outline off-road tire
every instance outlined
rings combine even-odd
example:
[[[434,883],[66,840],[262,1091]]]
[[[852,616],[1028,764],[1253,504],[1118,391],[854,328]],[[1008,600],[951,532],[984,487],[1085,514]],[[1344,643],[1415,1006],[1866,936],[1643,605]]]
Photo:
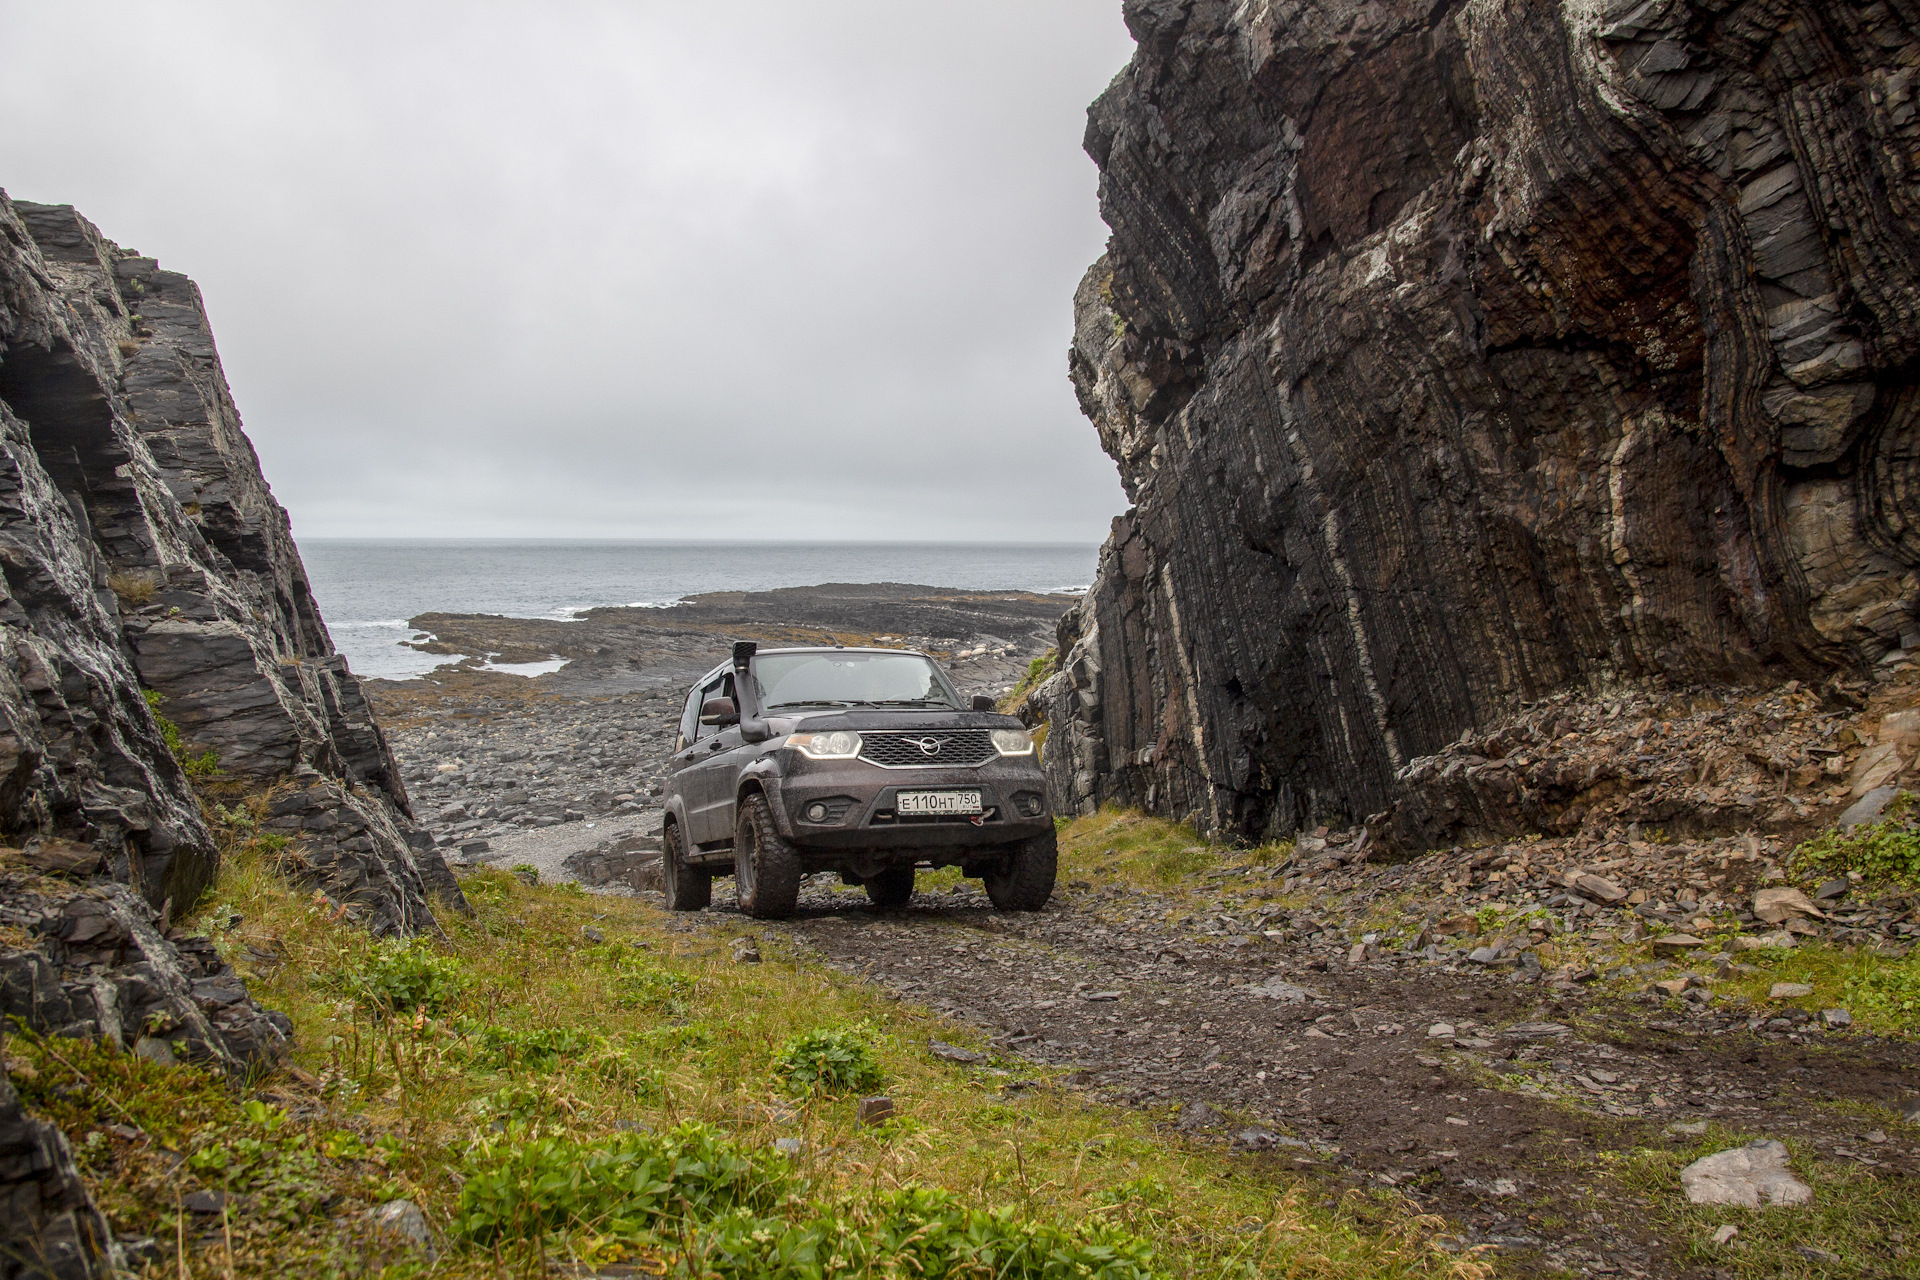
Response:
[[[903,908],[912,900],[915,882],[915,868],[912,864],[893,865],[861,882],[875,910],[891,910]]]
[[[739,908],[750,916],[762,919],[789,918],[795,911],[802,875],[798,853],[777,831],[765,796],[754,792],[741,803],[734,844],[736,893]]]
[[[1003,858],[983,876],[984,887],[994,907],[1001,911],[1038,911],[1046,905],[1054,888],[1057,871],[1057,843],[1055,831],[1048,832],[1007,846]]]
[[[676,911],[698,911],[710,905],[712,890],[712,872],[686,865],[679,823],[668,823],[663,831],[661,865],[664,891],[669,909]]]

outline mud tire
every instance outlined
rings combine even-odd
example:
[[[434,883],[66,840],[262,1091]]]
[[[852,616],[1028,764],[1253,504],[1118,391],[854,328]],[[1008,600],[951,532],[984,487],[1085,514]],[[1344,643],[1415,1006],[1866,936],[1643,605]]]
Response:
[[[675,911],[698,911],[710,905],[712,890],[712,873],[686,865],[679,823],[669,823],[663,831],[661,862],[663,886],[669,909]]]
[[[985,889],[994,907],[1001,911],[1038,911],[1046,905],[1054,888],[1057,872],[1057,841],[1055,832],[1048,831],[1041,835],[1007,846],[1004,857],[983,878]]]
[[[913,898],[915,881],[915,868],[910,864],[889,866],[875,876],[865,879],[862,884],[875,910],[892,910],[904,908]]]
[[[790,917],[795,911],[802,875],[798,853],[777,831],[766,798],[756,792],[745,799],[740,806],[734,843],[736,892],[739,908],[748,915],[760,919],[780,919]]]

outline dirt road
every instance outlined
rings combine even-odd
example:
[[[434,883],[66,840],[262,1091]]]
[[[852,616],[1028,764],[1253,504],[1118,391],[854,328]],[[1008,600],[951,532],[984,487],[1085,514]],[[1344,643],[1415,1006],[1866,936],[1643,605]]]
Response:
[[[684,926],[787,940],[838,967],[981,1030],[1014,1088],[1023,1062],[1070,1072],[1069,1080],[1120,1102],[1163,1110],[1169,1126],[1196,1142],[1231,1143],[1251,1161],[1312,1174],[1329,1187],[1389,1187],[1459,1225],[1463,1246],[1492,1245],[1518,1272],[1714,1276],[1697,1254],[1698,1226],[1681,1220],[1670,1165],[1733,1133],[1802,1141],[1841,1177],[1906,1180],[1920,1167],[1920,1143],[1896,1110],[1916,1078],[1913,1046],[1836,1033],[1748,1029],[1752,1010],[1702,1003],[1677,1016],[1664,1000],[1541,983],[1527,975],[1417,957],[1342,964],[1312,942],[1239,944],[1201,932],[1224,916],[1242,939],[1246,899],[1226,888],[1212,905],[1081,881],[1036,916],[998,916],[975,887],[920,894],[905,912],[874,913],[859,895],[814,879],[793,922],[750,922],[722,901]],[[1887,1274],[1907,1274],[1903,1243],[1889,1242]],[[1816,1247],[1807,1275],[1827,1272]],[[1635,1178],[1636,1161],[1665,1177]]]

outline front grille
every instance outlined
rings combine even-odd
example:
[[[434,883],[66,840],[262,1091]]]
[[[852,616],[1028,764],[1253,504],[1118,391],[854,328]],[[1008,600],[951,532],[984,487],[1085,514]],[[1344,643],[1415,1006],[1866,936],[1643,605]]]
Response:
[[[884,768],[945,767],[976,767],[993,759],[998,755],[987,729],[946,729],[921,731],[863,731],[860,759]]]

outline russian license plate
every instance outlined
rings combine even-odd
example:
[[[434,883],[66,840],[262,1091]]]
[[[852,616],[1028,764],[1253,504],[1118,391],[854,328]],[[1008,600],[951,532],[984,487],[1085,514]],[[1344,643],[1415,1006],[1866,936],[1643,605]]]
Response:
[[[902,816],[972,816],[983,812],[981,792],[977,790],[903,791],[896,792],[896,812]]]

